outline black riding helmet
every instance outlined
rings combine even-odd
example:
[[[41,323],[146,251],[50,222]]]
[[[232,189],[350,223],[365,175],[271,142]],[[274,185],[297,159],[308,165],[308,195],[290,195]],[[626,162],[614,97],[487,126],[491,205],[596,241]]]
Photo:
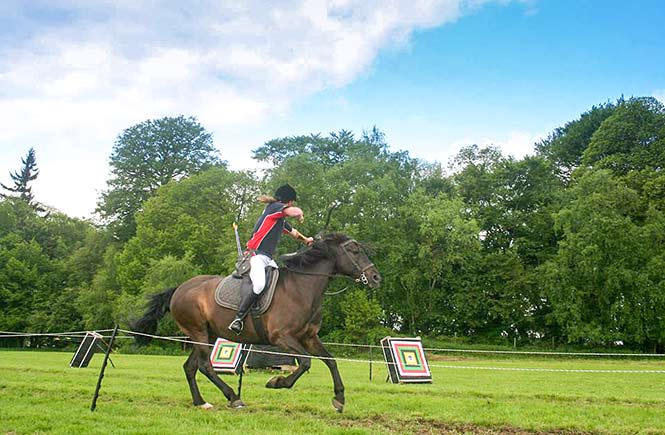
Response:
[[[279,201],[285,203],[291,201],[296,201],[297,198],[297,194],[294,188],[288,184],[284,184],[278,188],[275,192],[274,197]]]

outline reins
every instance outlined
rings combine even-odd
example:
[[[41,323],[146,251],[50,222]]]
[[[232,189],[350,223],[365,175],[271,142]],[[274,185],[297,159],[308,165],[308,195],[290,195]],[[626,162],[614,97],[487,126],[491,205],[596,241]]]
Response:
[[[301,270],[294,269],[287,267],[285,267],[285,269],[291,272],[304,275],[320,276],[324,276],[330,278],[342,278],[353,279],[359,283],[360,279],[355,279],[346,275],[340,274],[332,274],[320,272],[312,272]]]
[[[329,295],[327,296],[336,295],[345,292],[349,287],[347,286],[340,290],[335,292],[325,292],[324,295]]]
[[[353,243],[355,241],[351,239],[339,245],[357,270],[359,270],[360,274],[358,278],[354,278],[347,275],[339,274],[333,274],[318,272],[311,272],[302,270],[292,269],[287,266],[285,269],[294,273],[306,275],[319,276],[324,276],[330,278],[345,278],[354,280],[356,282],[361,283],[366,286],[369,282],[365,273],[369,269],[375,265],[371,262],[363,268],[357,263],[351,254],[347,251],[346,247],[349,243]],[[339,291],[331,293],[324,293],[328,295],[333,295],[341,293],[347,290],[348,287],[345,288]]]
[[[355,279],[346,275],[336,274],[319,273],[315,272],[310,272],[299,270],[291,269],[285,266],[285,269],[289,271],[294,273],[306,275],[323,276],[330,278],[330,279],[335,278],[341,278],[352,279],[356,282],[360,282],[360,279]],[[350,288],[347,286],[341,290],[334,292],[324,292],[324,295],[336,295],[342,293]]]

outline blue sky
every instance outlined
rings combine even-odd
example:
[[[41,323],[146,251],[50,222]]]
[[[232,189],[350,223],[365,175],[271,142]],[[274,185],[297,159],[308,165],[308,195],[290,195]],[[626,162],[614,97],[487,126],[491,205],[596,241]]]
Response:
[[[463,139],[507,141],[512,133],[523,132],[525,137],[543,136],[597,104],[625,96],[642,96],[662,92],[665,82],[665,2],[539,1],[527,5],[516,3],[506,5],[490,4],[452,24],[414,33],[407,47],[382,51],[367,73],[348,86],[314,96],[296,107],[294,121],[306,123],[298,129],[317,124],[325,130],[326,119],[323,115],[336,98],[345,103],[333,120],[341,128],[368,128],[370,120],[387,132],[393,146],[408,149],[427,158],[445,159],[449,152],[448,145]],[[530,150],[517,148],[520,144],[507,148],[520,156]]]
[[[74,216],[89,216],[108,177],[108,160],[115,138],[123,129],[147,119],[184,114],[195,116],[214,136],[215,144],[234,169],[255,167],[250,151],[272,138],[347,129],[358,133],[375,125],[385,132],[392,150],[408,150],[412,156],[445,163],[465,144],[494,144],[518,158],[530,153],[534,142],[593,106],[622,96],[654,96],[665,102],[665,3],[658,1],[476,0],[408,1],[310,0],[223,2],[203,0],[198,2],[87,1],[83,0],[39,1],[6,0],[0,6],[0,182],[9,183],[9,171],[17,170],[29,146],[35,147],[41,174],[33,186],[37,199]]]

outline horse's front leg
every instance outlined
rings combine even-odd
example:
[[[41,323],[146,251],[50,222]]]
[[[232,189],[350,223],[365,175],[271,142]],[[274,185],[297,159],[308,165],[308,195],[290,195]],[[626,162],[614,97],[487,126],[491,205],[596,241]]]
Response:
[[[291,388],[302,375],[311,368],[311,358],[305,355],[307,352],[303,346],[293,337],[289,336],[283,336],[273,342],[275,344],[287,352],[295,354],[298,362],[298,367],[294,372],[287,376],[274,376],[267,381],[266,388]]]
[[[327,365],[331,373],[333,379],[335,396],[332,401],[332,403],[337,412],[342,412],[345,404],[344,387],[336,362],[321,341],[317,334],[307,339],[304,343],[308,351],[314,356],[322,357],[323,362]]]

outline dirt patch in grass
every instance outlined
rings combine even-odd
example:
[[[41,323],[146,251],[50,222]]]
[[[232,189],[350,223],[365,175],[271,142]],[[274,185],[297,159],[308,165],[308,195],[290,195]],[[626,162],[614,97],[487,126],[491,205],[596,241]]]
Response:
[[[296,406],[285,408],[275,408],[274,411],[282,415],[286,414],[296,418],[300,415],[315,416],[327,425],[345,428],[362,428],[383,434],[400,435],[404,434],[425,435],[443,434],[448,435],[577,435],[601,435],[601,432],[593,432],[571,429],[541,429],[537,430],[505,425],[488,426],[470,423],[458,422],[450,422],[422,417],[410,418],[402,418],[377,414],[366,416],[353,416],[346,414],[332,414],[313,406]],[[263,412],[267,411],[264,407]]]
[[[435,434],[456,435],[528,435],[598,435],[598,433],[563,429],[541,430],[532,430],[510,426],[484,426],[467,423],[454,423],[422,418],[411,420],[400,420],[390,419],[380,416],[367,417],[369,418],[343,420],[336,422],[343,427],[364,427],[381,431],[385,433],[398,434],[431,435]]]

